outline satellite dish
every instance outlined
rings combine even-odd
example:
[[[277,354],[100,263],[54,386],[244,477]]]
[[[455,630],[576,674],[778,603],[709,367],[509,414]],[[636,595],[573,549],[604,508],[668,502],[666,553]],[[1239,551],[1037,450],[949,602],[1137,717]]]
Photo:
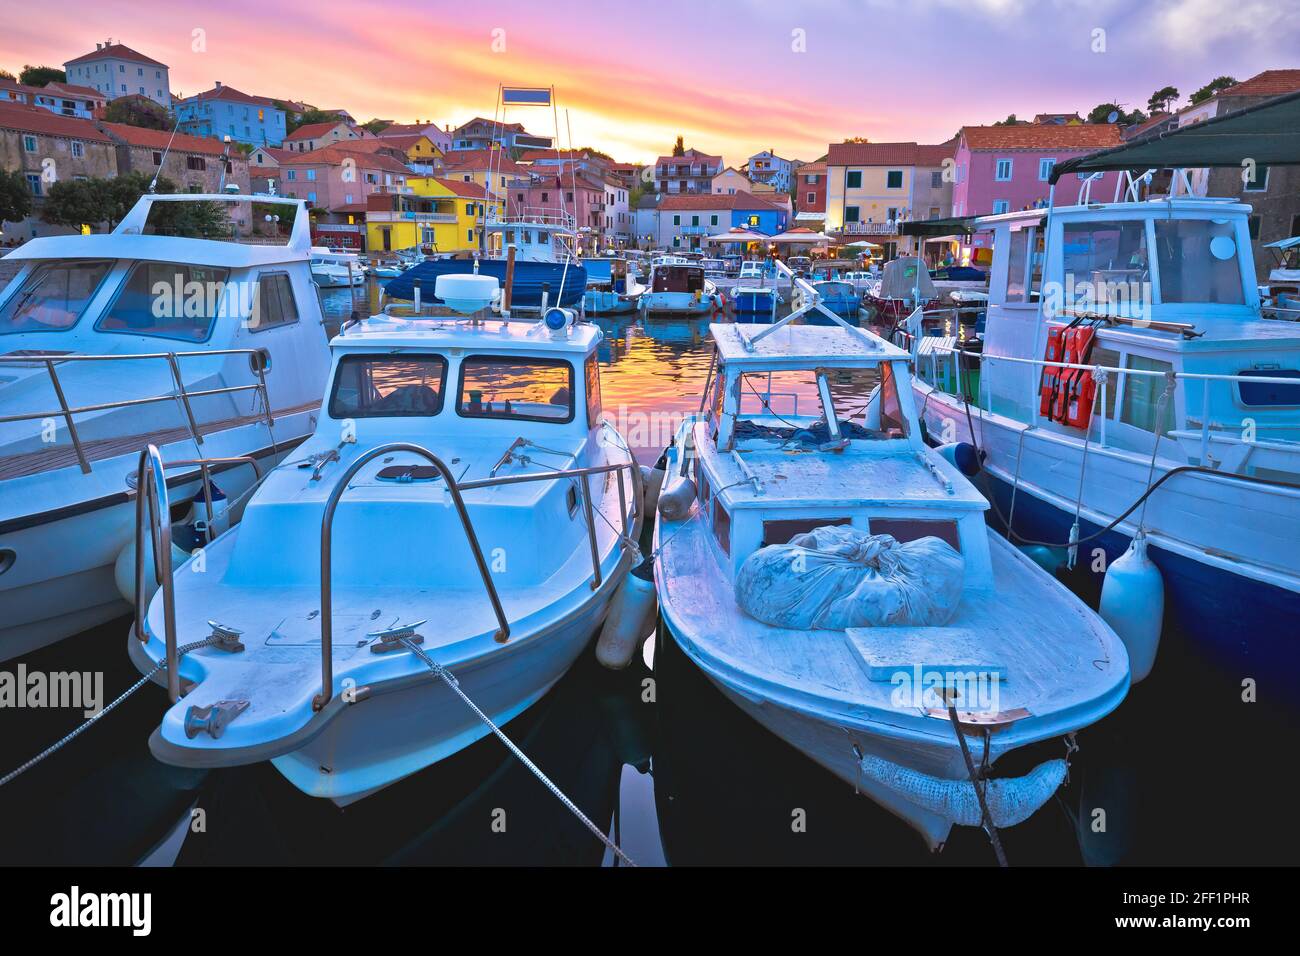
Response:
[[[1112,110],[1107,117],[1107,123],[1112,124],[1116,123],[1120,117],[1120,113],[1116,110]]]

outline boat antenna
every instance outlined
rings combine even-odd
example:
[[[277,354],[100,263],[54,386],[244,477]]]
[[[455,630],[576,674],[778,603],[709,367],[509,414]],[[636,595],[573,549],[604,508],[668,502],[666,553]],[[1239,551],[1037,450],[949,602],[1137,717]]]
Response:
[[[151,195],[155,193],[158,180],[161,175],[167,156],[168,156],[181,121],[178,117],[168,142],[164,150],[156,172],[149,186],[148,191]]]

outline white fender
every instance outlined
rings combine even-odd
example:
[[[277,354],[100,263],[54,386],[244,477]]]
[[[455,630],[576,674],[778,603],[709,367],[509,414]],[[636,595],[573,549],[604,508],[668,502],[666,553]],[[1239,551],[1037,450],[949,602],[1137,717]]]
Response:
[[[639,647],[651,631],[657,604],[653,575],[648,580],[635,573],[629,573],[612,601],[596,645],[596,656],[601,665],[612,670],[622,670],[632,662]]]
[[[1149,674],[1154,664],[1161,634],[1164,605],[1163,581],[1159,570],[1148,557],[1145,533],[1139,532],[1123,555],[1110,564],[1105,573],[1098,612],[1123,641],[1129,656],[1131,683],[1136,684]]]
[[[657,509],[659,497],[665,474],[665,469],[661,467],[640,466],[643,488],[644,513],[649,514]]]
[[[658,509],[660,516],[671,521],[682,520],[688,515],[697,493],[694,481],[690,478],[680,477],[668,484],[662,491],[658,499]]]
[[[939,778],[908,768],[868,753],[861,758],[861,767],[867,777],[911,802],[954,823],[969,826],[980,826],[982,821],[981,809],[972,781]],[[1063,783],[1067,769],[1066,760],[1057,758],[1043,762],[1023,777],[991,779],[987,783],[985,797],[993,823],[998,829],[1013,826],[1024,821],[1040,808]]]

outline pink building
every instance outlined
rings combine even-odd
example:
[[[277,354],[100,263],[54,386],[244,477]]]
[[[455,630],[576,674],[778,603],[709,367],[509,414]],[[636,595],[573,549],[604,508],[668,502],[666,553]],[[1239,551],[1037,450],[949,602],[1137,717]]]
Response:
[[[1078,124],[1019,124],[1007,126],[966,126],[961,129],[954,159],[956,179],[953,190],[953,216],[998,214],[1046,204],[1050,189],[1049,180],[1052,166],[1067,159],[1121,144],[1122,138],[1118,125]],[[1072,205],[1077,201],[1082,181],[1072,176],[1057,182],[1054,205]],[[1112,201],[1118,173],[1107,173],[1091,185],[1091,198],[1098,201]]]
[[[304,153],[280,154],[280,194],[307,200],[310,206],[326,211],[328,221],[364,215],[368,196],[375,193],[399,193],[405,191],[406,178],[410,173],[406,166],[391,155],[367,152],[340,144]]]
[[[588,250],[598,247],[606,230],[607,187],[604,179],[585,169],[576,169],[569,163],[554,166],[534,166],[531,174],[526,181],[521,179],[509,187],[507,200],[509,214],[527,216],[543,210],[552,215],[562,213],[574,216],[582,245]]]

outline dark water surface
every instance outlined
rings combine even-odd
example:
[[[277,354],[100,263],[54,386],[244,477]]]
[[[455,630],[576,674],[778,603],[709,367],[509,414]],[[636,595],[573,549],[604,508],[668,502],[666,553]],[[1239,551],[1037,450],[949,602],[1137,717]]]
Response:
[[[47,761],[0,790],[0,863],[128,864],[146,859],[181,864],[505,864],[610,865],[610,854],[492,737],[345,810],[301,794],[268,765],[202,772],[161,765],[148,752],[147,739],[166,707],[163,689],[150,685]],[[652,643],[653,668],[640,661],[623,674],[599,668],[590,647],[547,697],[507,726],[507,734],[640,864],[841,864],[986,865],[995,862],[985,835],[977,830],[957,827],[943,853],[931,855],[908,827],[760,727],[722,697],[662,633]],[[1300,848],[1289,782],[1290,746],[1298,738],[1295,708],[1241,701],[1240,675],[1220,673],[1192,656],[1167,627],[1154,673],[1107,719],[1081,733],[1067,786],[1028,822],[1001,834],[1011,865],[1291,863]],[[619,418],[643,461],[652,461],[677,415],[695,411],[707,371],[706,322],[603,321],[602,388],[606,413]],[[28,670],[103,670],[105,699],[112,699],[139,677],[126,658],[128,617],[28,656]],[[81,712],[2,709],[0,713],[0,775],[81,723]],[[327,309],[337,321],[352,308],[347,290],[326,294]],[[1086,573],[1071,583],[1094,605],[1096,584]],[[193,807],[201,811],[204,832],[178,829]],[[1099,810],[1104,813],[1105,832],[1093,832]],[[791,825],[800,810],[807,829]]]

